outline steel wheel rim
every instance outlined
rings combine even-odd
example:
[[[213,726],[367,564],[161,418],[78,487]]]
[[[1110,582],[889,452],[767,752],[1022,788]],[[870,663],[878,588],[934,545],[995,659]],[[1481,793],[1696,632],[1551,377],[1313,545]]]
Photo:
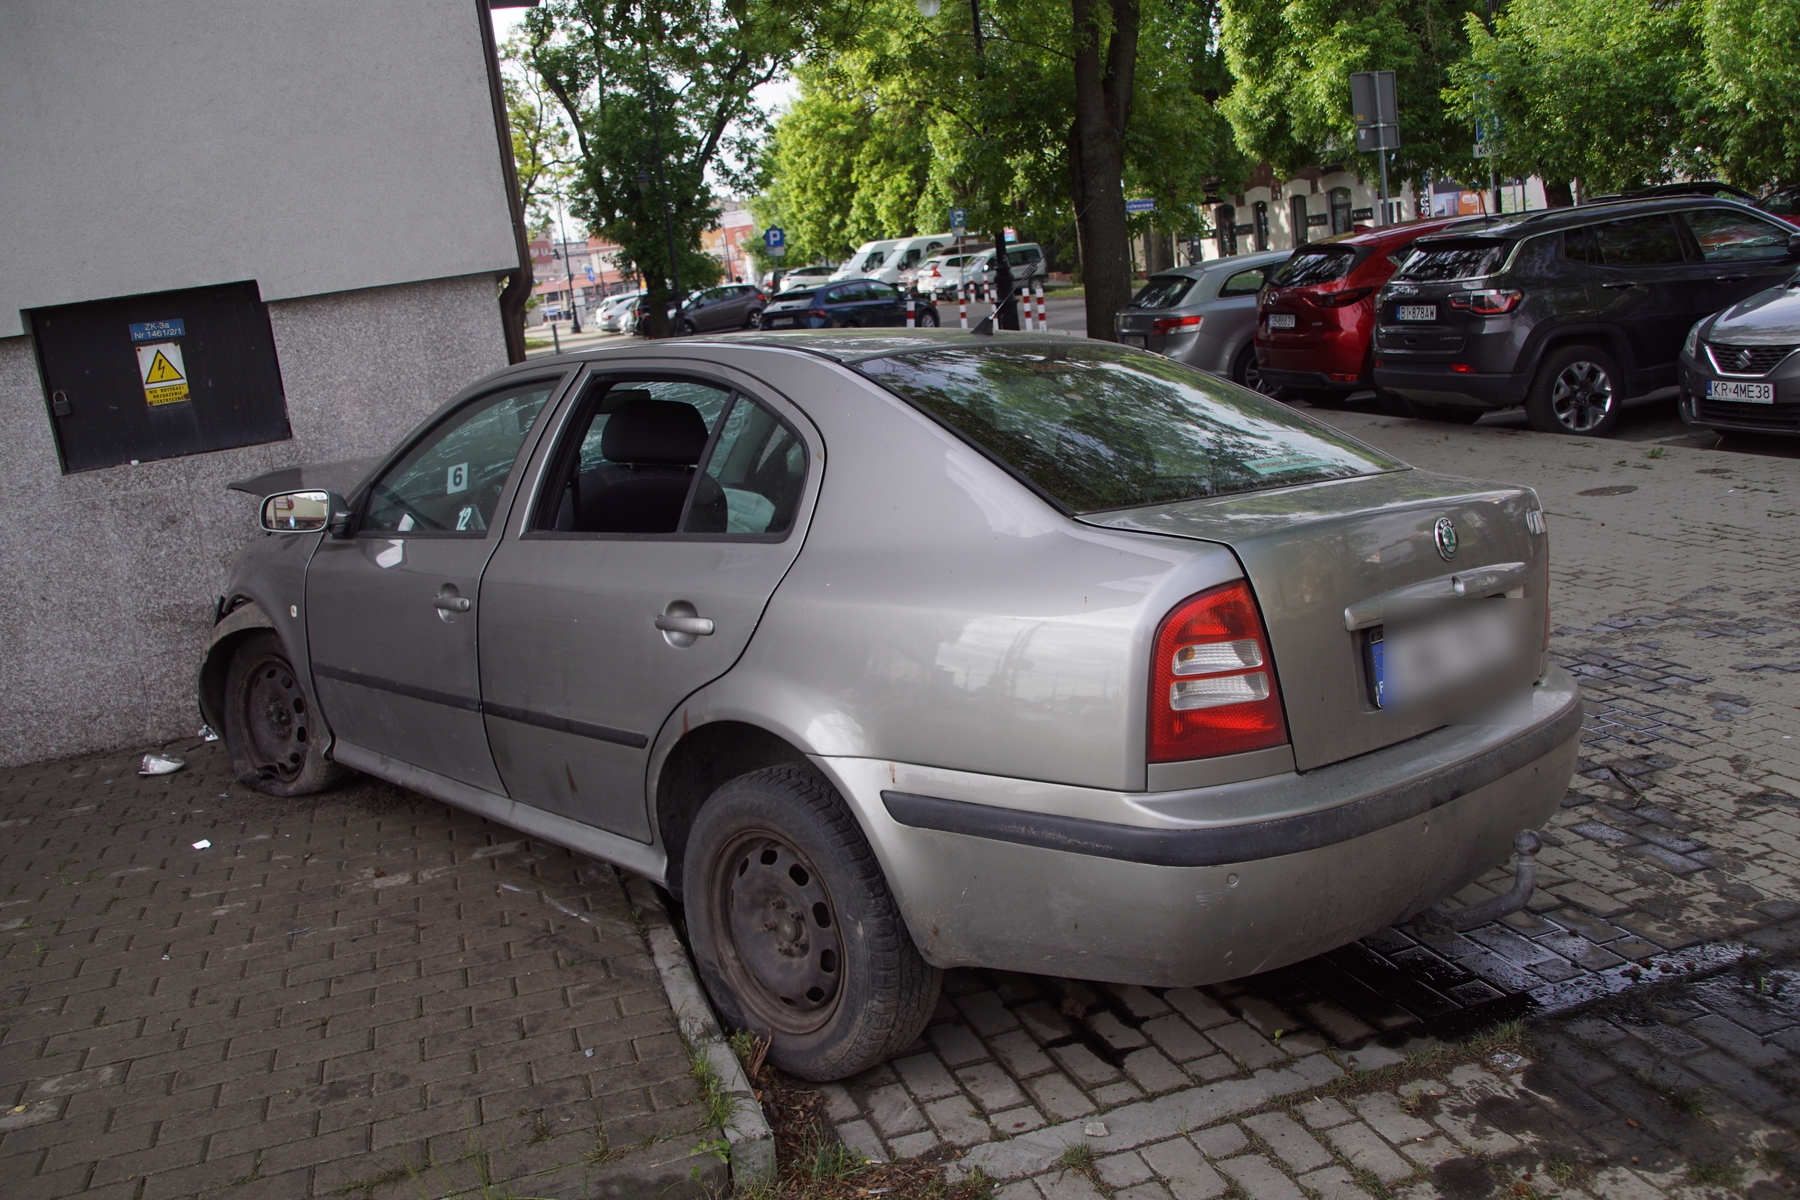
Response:
[[[720,933],[721,968],[744,1006],[746,1020],[756,1029],[799,1035],[812,1033],[829,1022],[842,995],[843,952],[835,904],[812,862],[782,835],[760,829],[736,836],[714,860],[710,893],[714,926]]]
[[[1558,423],[1570,431],[1579,433],[1591,431],[1609,415],[1615,402],[1614,390],[1608,373],[1598,364],[1585,359],[1567,365],[1556,378],[1551,395],[1551,406]]]
[[[291,783],[303,771],[310,739],[309,708],[292,667],[283,659],[268,657],[257,660],[247,674],[242,698],[244,726],[249,744],[247,748],[254,767],[263,777],[275,777]]]
[[[1275,389],[1267,385],[1253,355],[1245,365],[1243,380],[1243,386],[1263,395],[1273,395]]]

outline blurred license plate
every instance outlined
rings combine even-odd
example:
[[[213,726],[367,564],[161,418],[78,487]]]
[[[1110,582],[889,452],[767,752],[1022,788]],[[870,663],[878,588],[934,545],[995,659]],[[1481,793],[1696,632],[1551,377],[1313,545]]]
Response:
[[[1714,380],[1708,380],[1706,386],[1706,398],[1743,403],[1774,404],[1774,385],[1767,383],[1750,383]]]
[[[1293,329],[1296,325],[1296,318],[1294,314],[1288,313],[1270,313],[1268,319],[1268,328],[1273,329]]]
[[[1122,337],[1122,342],[1127,345],[1142,348],[1147,347],[1146,335],[1125,334]]]
[[[1381,708],[1414,707],[1439,700],[1514,663],[1522,651],[1521,624],[1524,602],[1494,599],[1463,606],[1453,614],[1397,628],[1378,629],[1370,635],[1369,655],[1376,705]]]
[[[1401,321],[1435,321],[1437,314],[1436,304],[1426,305],[1401,305],[1397,306],[1397,318]]]
[[[769,321],[770,328],[782,328],[791,327],[794,322],[794,318],[790,317],[772,317]]]

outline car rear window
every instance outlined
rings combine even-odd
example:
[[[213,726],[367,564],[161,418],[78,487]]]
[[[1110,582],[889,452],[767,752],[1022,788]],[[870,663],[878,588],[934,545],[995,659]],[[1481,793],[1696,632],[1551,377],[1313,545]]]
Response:
[[[957,433],[1069,513],[1091,513],[1399,470],[1404,465],[1288,407],[1166,358],[1111,345],[1078,343],[1067,346],[996,346],[903,354],[862,362],[859,369]]]
[[[1347,278],[1355,264],[1355,251],[1347,247],[1321,247],[1314,249],[1297,250],[1279,269],[1270,283],[1277,287],[1302,286],[1331,282]]]
[[[1512,243],[1490,239],[1417,244],[1396,277],[1401,279],[1426,282],[1477,278],[1493,274],[1503,263]]]
[[[789,302],[803,302],[812,300],[816,289],[804,289],[785,291],[774,297],[774,303]]]
[[[1132,306],[1143,309],[1167,309],[1178,305],[1194,283],[1191,277],[1177,275],[1153,276],[1131,301]]]

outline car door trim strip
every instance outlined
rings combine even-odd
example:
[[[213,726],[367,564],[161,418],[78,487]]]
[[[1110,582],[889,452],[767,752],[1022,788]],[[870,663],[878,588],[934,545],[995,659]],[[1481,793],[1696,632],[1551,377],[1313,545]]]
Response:
[[[621,745],[636,749],[644,749],[648,744],[649,738],[644,734],[484,701],[482,708],[487,715],[537,727]]]
[[[1580,735],[1583,705],[1575,702],[1544,723],[1503,744],[1447,770],[1412,780],[1380,793],[1310,813],[1211,828],[1152,828],[1032,812],[889,790],[880,793],[888,815],[901,825],[1148,865],[1184,867],[1217,866],[1254,861],[1313,850],[1367,835],[1433,810],[1534,765]]]
[[[312,668],[318,676],[458,709],[638,749],[646,748],[650,739],[644,734],[469,698],[316,662]]]
[[[480,713],[483,709],[479,699],[417,686],[352,670],[314,662],[313,671],[316,676],[400,695],[465,711]]]

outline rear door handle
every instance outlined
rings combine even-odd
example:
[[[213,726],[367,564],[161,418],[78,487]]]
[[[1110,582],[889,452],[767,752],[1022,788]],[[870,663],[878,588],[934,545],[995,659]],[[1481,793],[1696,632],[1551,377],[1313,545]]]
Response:
[[[700,636],[711,636],[715,630],[715,622],[711,619],[702,617],[664,613],[657,616],[654,620],[655,627],[660,631]]]
[[[1715,277],[1717,282],[1738,282],[1746,280],[1749,276],[1741,274],[1729,274]]]
[[[1634,288],[1639,285],[1635,282],[1611,282],[1600,285],[1605,289],[1620,290]]]
[[[465,613],[471,610],[472,602],[469,598],[456,595],[439,595],[434,602],[434,606],[439,610],[447,612]]]

